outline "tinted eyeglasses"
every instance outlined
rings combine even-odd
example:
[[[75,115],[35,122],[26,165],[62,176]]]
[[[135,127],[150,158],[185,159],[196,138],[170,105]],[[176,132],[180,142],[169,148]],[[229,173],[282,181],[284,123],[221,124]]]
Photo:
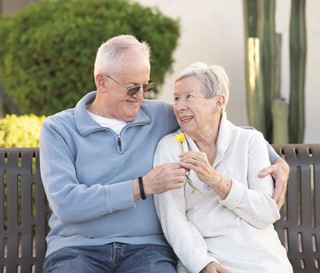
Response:
[[[142,88],[144,93],[148,92],[149,91],[154,88],[155,88],[156,84],[155,82],[150,82],[146,84],[133,86],[134,87],[127,87],[109,76],[110,75],[105,74],[107,78],[111,79],[113,81],[119,85],[127,90],[127,95],[132,96],[139,92],[142,86]]]

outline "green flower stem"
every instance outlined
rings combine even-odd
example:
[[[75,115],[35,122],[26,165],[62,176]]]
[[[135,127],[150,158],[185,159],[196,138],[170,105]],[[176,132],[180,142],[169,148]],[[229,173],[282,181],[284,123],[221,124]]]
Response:
[[[200,193],[201,193],[199,189],[194,185],[192,181],[189,177],[190,176],[186,175],[186,180],[189,185],[193,190],[192,193],[195,193],[193,192],[198,191]]]

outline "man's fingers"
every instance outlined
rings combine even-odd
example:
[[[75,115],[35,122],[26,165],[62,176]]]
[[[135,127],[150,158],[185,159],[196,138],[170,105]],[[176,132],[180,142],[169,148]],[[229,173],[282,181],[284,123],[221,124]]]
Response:
[[[283,205],[284,205],[285,201],[284,194],[280,196],[280,197],[276,199],[273,197],[273,199],[276,203],[279,210],[280,210]]]
[[[280,210],[284,203],[286,190],[286,185],[283,185],[283,183],[279,184],[276,184],[276,188],[275,189],[272,197],[273,199],[277,204],[279,210]],[[282,186],[282,187],[280,186],[281,184]]]
[[[277,203],[278,209],[280,210],[282,206],[283,206],[285,202],[284,198],[280,198]]]
[[[258,176],[261,178],[262,178],[270,174],[274,171],[274,166],[272,165],[270,166],[265,168],[259,172]]]
[[[273,199],[276,203],[279,210],[280,210],[282,206],[284,203],[284,196],[280,195],[276,195],[274,194],[272,198],[273,198]]]
[[[272,197],[275,202],[279,202],[278,201],[282,196],[282,189],[281,189],[278,187],[277,186],[274,190],[273,195]]]
[[[179,169],[181,168],[181,164],[177,162],[173,162],[175,163],[165,163],[161,166],[166,167],[173,169]]]
[[[220,273],[230,273],[232,272],[221,265],[219,264],[217,267],[217,272]]]

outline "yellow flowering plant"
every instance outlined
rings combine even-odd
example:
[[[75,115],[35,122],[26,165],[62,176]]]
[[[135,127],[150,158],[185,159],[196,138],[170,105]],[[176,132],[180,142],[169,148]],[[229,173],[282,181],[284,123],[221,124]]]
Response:
[[[189,177],[187,172],[186,176],[186,180],[190,187],[193,189],[192,194],[195,191],[197,191],[201,193],[198,189],[193,183],[191,179]],[[182,131],[180,134],[176,134],[175,136],[175,140],[180,143],[181,143],[182,145],[185,140],[185,135]]]
[[[29,147],[39,147],[40,132],[40,128],[42,124],[46,117],[44,116],[37,116],[33,114],[18,115],[12,114],[11,115],[7,114],[4,118],[0,118],[0,147]]]

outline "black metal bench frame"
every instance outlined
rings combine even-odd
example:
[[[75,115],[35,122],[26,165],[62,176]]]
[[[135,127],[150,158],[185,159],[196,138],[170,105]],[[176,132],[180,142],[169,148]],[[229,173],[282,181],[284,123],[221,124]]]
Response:
[[[27,273],[42,273],[42,265],[46,249],[45,237],[48,231],[48,220],[50,212],[44,192],[40,175],[39,160],[39,148],[0,148],[0,170],[1,174],[0,185],[0,273],[12,273],[16,272]],[[281,211],[282,218],[275,223],[275,227],[283,244],[286,248],[295,273],[311,273],[320,272],[320,253],[319,249],[320,227],[320,144],[287,144],[285,145],[273,145],[276,151],[290,164],[290,174],[286,202]]]

